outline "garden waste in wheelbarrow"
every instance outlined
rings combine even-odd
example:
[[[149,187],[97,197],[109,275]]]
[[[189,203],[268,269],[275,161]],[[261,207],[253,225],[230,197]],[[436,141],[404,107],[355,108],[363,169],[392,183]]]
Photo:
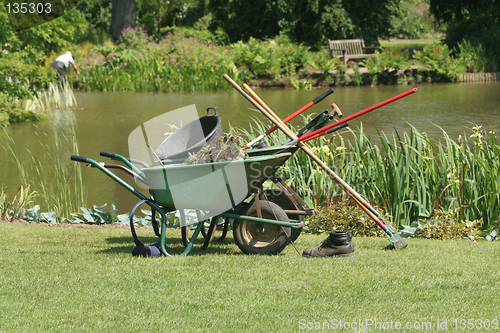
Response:
[[[189,165],[182,163],[183,159],[171,160],[159,160],[146,168],[147,163],[125,157],[116,153],[101,152],[101,156],[111,157],[124,163],[120,168],[136,178],[144,185],[148,187],[151,197],[147,197],[108,169],[117,167],[116,164],[99,163],[92,159],[73,155],[72,160],[84,162],[99,169],[139,198],[140,204],[144,203],[150,206],[154,215],[159,214],[161,218],[161,232],[154,217],[153,226],[160,239],[158,247],[163,255],[172,256],[166,246],[167,213],[177,210],[181,213],[188,209],[196,211],[198,223],[191,239],[187,240],[187,225],[181,218],[182,241],[186,248],[180,255],[189,253],[199,233],[204,231],[204,221],[210,221],[210,226],[202,248],[207,247],[213,237],[213,233],[220,219],[233,220],[233,232],[236,244],[245,253],[275,254],[281,252],[290,240],[291,229],[300,229],[304,224],[298,220],[291,219],[279,204],[269,201],[263,189],[263,182],[275,175],[276,171],[290,156],[290,152],[272,154],[231,161]],[[131,229],[136,246],[144,246],[135,233],[132,216],[130,217]],[[149,142],[145,136],[144,141]]]

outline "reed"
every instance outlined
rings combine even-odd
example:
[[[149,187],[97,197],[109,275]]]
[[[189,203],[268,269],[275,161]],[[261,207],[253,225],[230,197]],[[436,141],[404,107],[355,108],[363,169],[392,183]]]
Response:
[[[226,90],[230,87],[221,77],[226,73],[233,76],[238,77],[238,71],[233,62],[227,60],[227,50],[213,43],[201,42],[192,37],[188,37],[183,33],[169,33],[159,40],[154,36],[139,28],[122,30],[121,44],[117,47],[114,57],[104,66],[96,66],[82,70],[81,78],[77,83],[80,89],[90,91],[120,91],[118,90],[145,92],[207,91]]]
[[[78,83],[79,89],[87,91],[126,91],[149,92],[175,92],[179,91],[196,92],[224,90],[228,89],[227,83],[222,78],[223,74],[228,73],[238,76],[236,67],[228,65],[223,65],[216,67],[202,67],[188,66],[184,67],[178,66],[165,66],[159,59],[155,59],[145,62],[139,62],[128,65],[127,71],[120,67],[111,64],[107,66],[96,66],[90,69],[82,70],[82,75],[86,79]]]
[[[49,111],[50,133],[42,132],[39,142],[41,147],[33,154],[28,149],[27,153],[31,156],[31,161],[27,164],[21,156],[20,151],[13,139],[3,130],[7,138],[6,143],[6,148],[9,152],[14,166],[18,173],[21,184],[29,189],[31,187],[36,193],[36,199],[44,209],[52,210],[56,213],[59,221],[69,217],[71,213],[78,211],[80,207],[86,207],[86,187],[83,182],[81,165],[77,163],[70,163],[68,157],[72,154],[79,155],[78,142],[76,131],[76,122],[73,113]]]
[[[9,201],[8,197],[3,186],[0,190],[0,220],[3,219],[13,221],[14,219],[18,219],[22,217],[26,211],[28,205],[32,203],[33,198],[36,196],[36,192],[30,190],[30,185],[26,186],[28,187],[20,186],[12,201]]]
[[[485,134],[480,126],[475,126],[457,140],[452,140],[442,128],[442,139],[433,141],[412,126],[410,132],[401,134],[397,132],[390,136],[383,133],[378,133],[377,144],[364,133],[362,127],[356,131],[349,129],[328,138],[321,137],[308,143],[312,150],[354,189],[373,204],[383,207],[397,226],[431,218],[438,209],[452,212],[453,220],[458,222],[480,220],[482,228],[488,228],[498,223],[500,208],[500,147],[494,132]],[[316,206],[326,206],[334,198],[343,195],[341,189],[314,163],[301,151],[297,151],[280,170],[281,177],[302,196],[307,198]],[[268,126],[257,119],[248,131],[237,130],[244,139],[254,138]],[[275,132],[266,139],[269,145],[282,144],[285,140],[284,135]],[[309,120],[305,117],[304,124]]]
[[[52,82],[47,82],[47,89],[32,98],[24,101],[24,107],[27,111],[38,112],[47,112],[51,110],[58,109],[66,109],[74,106],[77,104],[76,99],[72,90],[67,84],[63,88],[60,84],[56,84]]]

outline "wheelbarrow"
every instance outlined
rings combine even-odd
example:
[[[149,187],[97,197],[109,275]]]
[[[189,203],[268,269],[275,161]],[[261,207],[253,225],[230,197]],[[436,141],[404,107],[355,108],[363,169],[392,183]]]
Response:
[[[216,227],[221,218],[234,219],[233,232],[235,243],[245,254],[276,254],[281,252],[290,241],[291,230],[303,228],[303,224],[300,220],[290,219],[287,214],[300,214],[305,212],[297,211],[295,206],[284,209],[281,196],[273,196],[263,190],[263,182],[274,177],[278,168],[291,156],[291,151],[254,156],[244,160],[240,160],[189,165],[178,162],[184,160],[164,160],[162,165],[147,166],[144,162],[131,160],[121,155],[102,151],[100,155],[121,161],[124,165],[100,163],[90,158],[72,155],[71,160],[85,163],[100,170],[140,199],[139,204],[132,210],[130,225],[136,247],[146,246],[136,235],[133,223],[133,214],[138,205],[144,203],[151,207],[155,232],[160,239],[158,246],[159,252],[166,256],[173,256],[169,252],[166,242],[167,219],[166,214],[177,210],[194,209],[198,215],[198,224],[191,238],[187,241],[187,227],[181,218],[182,240],[186,248],[179,256],[189,254],[199,234],[203,230],[205,221],[210,221],[210,225],[202,247],[204,250],[211,242]],[[147,197],[109,169],[120,168],[136,178],[141,183],[147,185],[151,196]],[[155,218],[157,212],[161,218],[159,229]],[[140,169],[133,164],[138,164],[146,167]],[[184,131],[182,126],[173,135],[178,131]]]

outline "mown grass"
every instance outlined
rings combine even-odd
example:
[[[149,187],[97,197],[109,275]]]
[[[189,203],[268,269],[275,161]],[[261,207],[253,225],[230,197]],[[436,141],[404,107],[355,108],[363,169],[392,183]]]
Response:
[[[455,319],[467,318],[498,319],[497,295],[500,291],[500,270],[495,260],[500,254],[499,242],[490,242],[410,240],[408,248],[402,251],[387,250],[389,243],[385,238],[355,238],[355,258],[331,258],[307,259],[299,256],[290,245],[279,256],[246,256],[240,252],[230,237],[221,245],[212,245],[207,252],[193,251],[192,255],[181,258],[134,258],[130,253],[134,243],[127,229],[91,229],[47,227],[2,223],[0,227],[6,245],[0,254],[0,332],[135,332],[273,332],[300,331],[299,320],[318,322],[336,320],[349,321],[366,320],[412,322],[432,322],[436,332],[436,322],[448,319],[449,329]],[[322,236],[302,235],[295,243],[299,249],[320,244]],[[181,251],[179,231],[173,230],[166,235],[174,253]],[[153,242],[152,231],[143,229],[138,232],[146,241]]]
[[[399,47],[403,48],[410,47],[423,47],[430,44],[435,43],[439,43],[441,39],[437,38],[430,38],[429,39],[425,39],[403,40],[379,40],[379,42],[382,47]]]

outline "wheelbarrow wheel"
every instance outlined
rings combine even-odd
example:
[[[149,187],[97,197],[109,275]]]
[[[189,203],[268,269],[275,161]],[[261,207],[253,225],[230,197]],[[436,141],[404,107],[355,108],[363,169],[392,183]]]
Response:
[[[290,228],[285,228],[267,223],[263,223],[240,220],[235,220],[233,226],[233,234],[235,242],[244,254],[278,254],[285,248],[288,242],[287,236],[284,232],[290,233]],[[277,204],[260,199],[260,205],[262,214],[262,218],[281,221],[288,222],[289,220],[285,212]],[[240,214],[252,217],[258,217],[255,200],[247,209]]]
[[[298,210],[298,208],[289,198],[283,191],[275,189],[268,189],[264,191],[269,201],[274,203],[281,207],[284,210]],[[291,232],[289,235],[292,242],[294,242],[300,235],[302,231],[302,228],[290,228]],[[298,220],[302,222],[304,219],[303,215],[288,215],[289,219],[293,219]]]

